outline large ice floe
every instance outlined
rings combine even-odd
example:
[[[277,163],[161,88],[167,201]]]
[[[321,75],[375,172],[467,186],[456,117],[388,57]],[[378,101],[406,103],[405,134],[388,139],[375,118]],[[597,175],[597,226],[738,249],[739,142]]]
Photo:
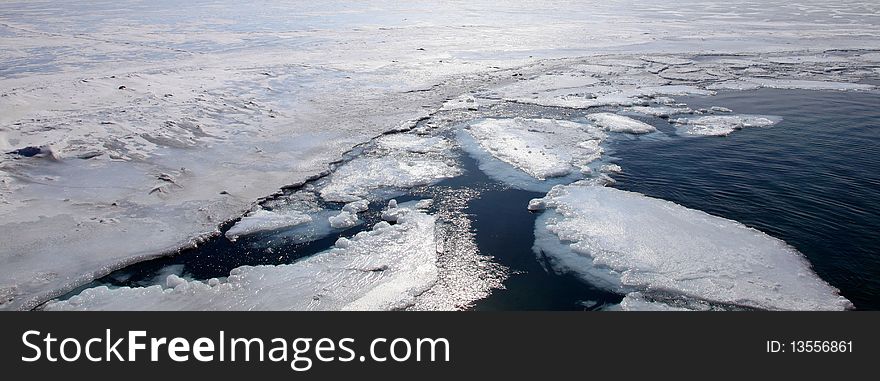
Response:
[[[705,116],[677,118],[670,121],[676,128],[677,133],[681,135],[700,136],[726,136],[740,129],[752,127],[767,127],[775,125],[783,119],[775,116],[743,115],[707,115]]]
[[[112,289],[104,286],[89,289],[64,301],[51,302],[43,307],[47,310],[384,310],[401,309],[413,304],[416,298],[434,284],[438,275],[434,217],[423,212],[400,205],[395,225],[380,221],[371,231],[360,232],[351,238],[340,238],[334,248],[287,265],[271,266],[245,266],[233,269],[225,280],[190,281],[169,274],[166,284],[140,288],[125,287]]]
[[[304,224],[312,221],[312,217],[307,214],[295,211],[284,213],[260,209],[250,213],[237,222],[235,225],[225,232],[225,236],[231,240],[235,240],[240,236],[259,232],[276,230]]]
[[[354,202],[368,198],[383,198],[376,193],[411,188],[417,186],[431,184],[446,178],[454,177],[462,171],[448,154],[452,144],[441,137],[423,137],[411,134],[394,134],[381,137],[355,158],[341,165],[319,185],[321,197],[326,201],[335,202]]]
[[[590,164],[601,158],[603,151],[601,144],[608,135],[600,128],[589,124],[550,119],[531,119],[518,117],[507,119],[484,119],[473,122],[458,134],[464,150],[478,159],[481,170],[490,176],[517,188],[541,191],[546,191],[554,184],[575,181],[592,172]]]
[[[590,114],[586,117],[598,126],[610,132],[621,132],[637,134],[647,133],[656,131],[655,127],[646,123],[629,117],[606,112],[596,113]]]
[[[795,249],[782,241],[733,221],[636,193],[598,186],[575,185],[555,186],[542,201],[546,209],[536,222],[534,250],[557,271],[573,273],[595,286],[627,295],[621,307],[625,309],[667,309],[674,308],[697,309],[841,310],[853,307],[851,303],[813,272],[807,260]]]

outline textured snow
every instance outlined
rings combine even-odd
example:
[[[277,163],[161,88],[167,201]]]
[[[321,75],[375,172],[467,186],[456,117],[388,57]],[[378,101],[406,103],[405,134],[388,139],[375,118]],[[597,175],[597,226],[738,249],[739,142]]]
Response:
[[[597,145],[589,144],[572,146],[572,142],[601,141],[605,137],[603,133],[587,125],[566,121],[543,119],[512,118],[514,119],[488,119],[471,124],[467,130],[480,144],[491,155],[524,171],[536,179],[543,180],[549,178],[565,176],[584,167],[601,156],[603,150]]]
[[[159,285],[142,288],[121,288],[111,289],[105,286],[88,289],[66,301],[50,302],[44,308],[48,310],[379,310],[400,309],[412,304],[416,297],[433,285],[437,277],[434,217],[417,211],[412,211],[399,219],[397,225],[379,224],[371,231],[360,233],[349,239],[340,238],[335,248],[287,265],[271,266],[245,266],[233,269],[225,280],[187,281],[174,275],[169,276],[165,287]]]
[[[400,150],[415,153],[441,152],[450,148],[449,142],[441,137],[423,137],[411,134],[393,134],[379,138],[377,142],[380,147],[392,150]]]
[[[344,229],[349,228],[355,226],[360,223],[356,213],[351,212],[343,210],[338,214],[327,219],[331,227],[335,229]]]
[[[709,115],[707,116],[689,117],[676,119],[669,121],[676,126],[677,132],[682,135],[705,136],[726,136],[739,129],[753,127],[768,127],[777,124],[781,119],[780,117],[770,116],[746,115]]]
[[[266,231],[270,231],[304,224],[312,221],[312,217],[306,214],[297,211],[283,212],[278,212],[261,209],[247,215],[240,220],[224,234],[227,238],[234,240],[241,236]]]
[[[624,294],[639,292],[664,298],[681,298],[718,306],[778,310],[840,310],[852,307],[850,303],[811,270],[809,263],[798,251],[780,240],[736,222],[639,194],[605,187],[572,185],[555,187],[545,198],[547,209],[536,221],[535,253],[548,257],[553,268],[558,271],[575,273],[594,285]]]
[[[629,108],[631,110],[642,114],[649,115],[657,117],[668,117],[673,115],[682,114],[688,114],[694,112],[690,108],[684,107],[656,106],[634,106]]]
[[[367,210],[369,206],[369,202],[365,200],[360,200],[351,202],[344,205],[343,210],[354,214],[363,212]]]
[[[446,178],[457,176],[461,172],[456,163],[445,154],[452,145],[446,140],[439,137],[423,137],[411,134],[397,134],[380,138],[361,155],[339,166],[327,179],[325,184],[321,185],[319,193],[324,200],[335,202],[355,202],[378,197],[375,192],[392,189],[405,189],[417,186],[431,184]]]
[[[152,2],[147,6],[123,0],[111,2],[6,1],[0,7],[0,172],[0,309],[27,309],[124,266],[189,247],[217,231],[218,226],[246,214],[259,199],[323,173],[353,148],[391,130],[406,130],[442,109],[458,117],[470,112],[490,113],[506,99],[529,104],[582,108],[606,105],[648,106],[666,95],[710,94],[717,84],[737,84],[739,78],[759,78],[749,86],[794,86],[769,80],[798,80],[797,86],[868,89],[856,83],[877,72],[876,2],[859,0],[780,2],[730,1],[710,4],[698,0],[633,5],[627,2],[581,2],[509,3],[500,8],[495,1],[476,0],[461,4],[426,2],[288,2],[268,0],[255,7],[242,7],[240,2]],[[425,141],[401,149],[390,142],[384,155],[432,153],[438,147]],[[54,159],[5,154],[25,147],[51,147]],[[385,182],[411,184],[424,173],[387,174],[390,181],[358,181],[367,187]],[[340,189],[346,201],[371,191]],[[387,163],[394,173],[396,162],[373,162],[360,167],[369,171]],[[536,182],[531,176],[508,173],[510,180]],[[326,217],[292,230],[329,223]],[[436,169],[433,156],[424,167]]]
[[[640,134],[657,131],[655,127],[649,124],[624,116],[611,113],[594,113],[587,115],[587,118],[593,122],[598,126],[610,132],[622,132]]]

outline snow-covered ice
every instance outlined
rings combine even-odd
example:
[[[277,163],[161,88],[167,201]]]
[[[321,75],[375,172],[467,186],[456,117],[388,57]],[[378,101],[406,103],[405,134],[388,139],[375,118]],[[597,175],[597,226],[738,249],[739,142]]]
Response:
[[[356,214],[368,210],[369,202],[365,200],[359,200],[348,203],[344,205],[343,210],[344,211]]]
[[[296,211],[284,212],[279,212],[260,209],[245,216],[226,232],[225,236],[231,240],[234,240],[241,236],[266,231],[270,231],[304,224],[312,221],[312,217],[307,214]]]
[[[682,135],[703,136],[726,136],[739,129],[753,127],[767,127],[772,126],[781,121],[781,117],[771,116],[749,115],[708,115],[706,116],[688,117],[675,119],[670,121],[675,126],[678,133]]]
[[[674,203],[607,187],[570,185],[554,187],[544,199],[547,209],[537,220],[535,250],[541,257],[547,257],[554,270],[573,273],[596,286],[624,294],[639,292],[659,298],[679,298],[721,307],[781,310],[840,310],[853,307],[838,291],[816,275],[802,254],[782,241],[736,222],[684,207]],[[632,297],[630,306],[640,306]]]
[[[654,106],[633,106],[628,109],[642,114],[658,117],[667,117],[680,114],[688,114],[694,111],[687,107]]]
[[[331,227],[335,229],[346,229],[358,225],[360,221],[359,220],[356,213],[348,212],[350,211],[343,210],[336,215],[328,218],[328,221]]]
[[[637,134],[647,133],[656,131],[655,127],[644,122],[628,117],[611,113],[604,112],[602,113],[595,113],[587,115],[587,118],[593,122],[598,126],[610,132],[621,132]]]
[[[485,150],[495,157],[520,169],[539,180],[565,176],[584,167],[601,156],[602,148],[592,145],[577,145],[571,144],[589,141],[601,141],[605,136],[602,132],[588,125],[567,121],[543,119],[512,118],[514,119],[488,119],[470,124],[467,130]]]
[[[105,286],[88,289],[68,300],[48,303],[44,308],[48,310],[387,310],[404,308],[412,304],[418,296],[433,285],[437,276],[437,252],[434,234],[435,217],[418,211],[412,211],[401,217],[393,227],[384,222],[376,225],[373,230],[359,233],[350,239],[340,238],[334,248],[288,265],[270,266],[246,266],[233,269],[225,280],[202,281],[190,281],[171,275],[165,287],[158,285],[141,288],[124,287],[112,289]]]
[[[334,202],[356,202],[372,198],[382,198],[385,194],[377,195],[376,192],[398,189],[406,189],[417,186],[431,184],[446,178],[457,176],[461,171],[457,164],[445,154],[452,147],[449,142],[439,137],[423,137],[412,134],[396,134],[377,139],[376,143],[359,156],[344,163],[334,170],[320,186],[319,193],[324,200]]]
[[[3,2],[0,6],[0,214],[0,309],[27,309],[124,266],[191,247],[254,208],[257,200],[325,173],[349,150],[389,131],[405,130],[441,111],[463,116],[513,102],[574,108],[663,104],[666,96],[712,94],[715,89],[760,87],[865,90],[875,88],[859,81],[877,73],[876,17],[848,11],[855,8],[874,9],[874,2],[857,0],[758,3],[737,0],[709,5],[697,0],[632,7],[628,2],[590,2],[511,3],[499,8],[494,1],[474,0],[463,6],[423,1],[366,3],[265,1],[258,7],[242,7],[239,2],[156,2],[133,13],[125,2]],[[325,194],[339,203],[370,198],[379,188],[428,184],[458,173],[441,151],[447,142],[402,136],[376,139],[374,152],[344,164],[336,171],[359,176],[332,179]],[[7,153],[30,147],[52,147],[39,158]],[[524,173],[507,177],[521,182],[537,180]],[[598,140],[578,142],[593,150]],[[324,215],[320,229],[331,229]],[[319,225],[318,219],[295,228]]]

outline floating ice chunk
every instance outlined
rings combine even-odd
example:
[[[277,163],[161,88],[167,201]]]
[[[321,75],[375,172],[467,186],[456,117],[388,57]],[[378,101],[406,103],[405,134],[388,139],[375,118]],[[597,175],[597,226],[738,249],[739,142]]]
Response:
[[[750,90],[760,88],[791,89],[814,90],[858,91],[863,91],[875,89],[875,85],[844,82],[823,81],[815,80],[804,80],[761,78],[751,77],[753,78],[744,78],[717,83],[707,87],[716,90]]]
[[[416,298],[436,282],[438,272],[436,262],[436,243],[434,235],[434,217],[414,210],[392,226],[385,225],[366,234],[359,234],[350,239],[340,239],[334,248],[288,265],[272,266],[244,266],[232,270],[226,281],[210,282],[175,280],[173,289],[160,286],[110,289],[106,287],[91,288],[66,301],[51,302],[44,307],[49,310],[383,310],[404,308],[412,304]]]
[[[418,200],[414,206],[415,209],[419,209],[423,210],[430,209],[433,204],[433,199],[426,199],[422,200]]]
[[[636,193],[595,186],[557,186],[544,198],[548,209],[537,219],[535,252],[546,257],[556,271],[571,272],[597,286],[624,294],[632,292],[659,293],[719,306],[776,310],[843,310],[853,305],[812,271],[808,262],[798,251],[779,240],[736,222]]]
[[[274,241],[280,239],[295,244],[309,242],[325,237],[339,229],[332,227],[329,221],[331,218],[336,216],[341,212],[336,210],[323,210],[309,214],[312,218],[311,222],[290,227],[273,232],[270,237],[257,241],[251,242],[248,244],[264,247],[272,247]]]
[[[546,208],[546,204],[544,200],[539,198],[537,198],[529,201],[527,208],[530,211],[540,211],[545,209]]]
[[[461,170],[453,163],[433,157],[412,157],[392,155],[378,157],[363,157],[357,158],[341,166],[329,176],[329,182],[319,191],[322,198],[328,201],[337,202],[350,202],[357,201],[369,196],[372,191],[388,188],[404,189],[422,185],[427,185],[443,179],[457,176]]]
[[[482,148],[494,157],[511,165],[540,180],[566,176],[601,156],[602,150],[598,143],[606,136],[600,131],[585,124],[548,119],[535,119],[516,118],[512,119],[487,119],[471,124],[467,132],[476,139]],[[580,144],[573,146],[574,142],[595,141],[588,144]]]
[[[682,114],[688,114],[693,112],[691,108],[684,107],[656,106],[635,106],[628,108],[631,110],[642,114],[649,115],[657,117],[668,117],[673,115]]]
[[[358,218],[356,214],[348,211],[343,210],[338,214],[334,216],[328,218],[328,223],[329,221],[331,227],[335,229],[346,229],[357,225],[359,222]]]
[[[169,288],[175,288],[181,285],[183,285],[187,283],[187,281],[177,275],[171,274],[173,275],[168,275],[166,279],[166,287]]]
[[[424,137],[413,134],[407,134],[399,133],[384,136],[376,140],[379,147],[388,149],[406,151],[414,153],[419,153],[440,152],[450,148],[450,142],[441,137]]]
[[[619,165],[615,164],[605,164],[600,167],[600,171],[604,173],[618,173],[622,171],[622,169]]]
[[[709,109],[714,112],[719,112],[728,113],[732,112],[732,110],[728,108],[719,106],[713,106]]]
[[[247,215],[240,220],[224,234],[227,238],[234,241],[241,236],[266,231],[270,231],[304,224],[312,221],[312,217],[301,212],[295,211],[278,212],[261,209]]]
[[[410,211],[409,207],[398,206],[397,200],[391,199],[388,204],[388,208],[382,212],[381,217],[384,221],[393,222],[399,221],[401,217],[405,215]],[[406,206],[411,206],[415,205],[413,202]]]
[[[682,135],[707,136],[726,136],[739,129],[751,127],[769,127],[781,121],[781,117],[771,116],[745,115],[711,115],[705,116],[682,118],[675,119],[671,121],[676,127],[678,133]]]
[[[596,113],[587,115],[587,118],[605,130],[612,132],[623,132],[637,134],[647,133],[656,131],[655,127],[651,125],[625,116],[604,112],[602,113]]]
[[[343,237],[339,237],[341,238],[338,238],[334,245],[337,248],[345,249],[351,246],[351,240],[348,240],[350,239]]]
[[[675,306],[661,302],[646,300],[643,294],[639,292],[633,292],[626,295],[619,305],[613,306],[606,309],[609,310],[636,311],[692,311],[692,309],[679,306]]]
[[[344,206],[342,210],[354,214],[363,212],[367,210],[369,206],[369,202],[365,200],[360,200],[348,203]]]

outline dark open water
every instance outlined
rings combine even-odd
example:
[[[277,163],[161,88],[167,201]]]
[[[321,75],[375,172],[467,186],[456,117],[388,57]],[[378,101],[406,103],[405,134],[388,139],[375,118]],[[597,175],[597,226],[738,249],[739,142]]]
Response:
[[[809,259],[818,275],[836,287],[860,309],[880,310],[880,107],[880,94],[777,90],[764,90],[726,93],[711,97],[678,98],[693,108],[717,105],[730,108],[739,113],[780,115],[785,119],[775,127],[747,129],[735,132],[728,137],[678,138],[661,141],[621,141],[616,144],[616,156],[623,172],[615,177],[617,187],[672,201],[682,205],[741,222],[785,241],[799,250]],[[672,127],[657,123],[667,131]]]
[[[741,222],[784,240],[805,254],[821,277],[840,289],[860,309],[880,310],[880,196],[880,94],[797,91],[760,90],[681,99],[694,109],[716,105],[731,108],[734,112],[783,116],[784,120],[774,127],[746,129],[725,137],[623,139],[612,143],[616,162],[623,168],[614,187],[643,193]],[[532,251],[535,216],[525,209],[529,200],[544,194],[506,188],[479,170],[474,159],[462,153],[460,163],[467,173],[431,187],[452,192],[433,192],[422,187],[397,198],[401,202],[433,195],[436,206],[455,202],[449,199],[465,191],[472,195],[463,211],[474,234],[476,248],[510,270],[503,287],[471,306],[478,310],[576,310],[593,309],[619,302],[622,297],[593,288],[570,276],[546,271]],[[338,236],[349,236],[376,223],[383,203],[375,203],[364,217],[366,224],[307,244],[276,240],[269,245],[273,250],[265,250],[267,235],[247,236],[234,243],[221,236],[174,256],[132,265],[88,285],[139,286],[160,283],[171,272],[197,279],[227,276],[230,270],[241,265],[281,264],[331,248]],[[661,119],[642,118],[672,135],[673,127]]]

